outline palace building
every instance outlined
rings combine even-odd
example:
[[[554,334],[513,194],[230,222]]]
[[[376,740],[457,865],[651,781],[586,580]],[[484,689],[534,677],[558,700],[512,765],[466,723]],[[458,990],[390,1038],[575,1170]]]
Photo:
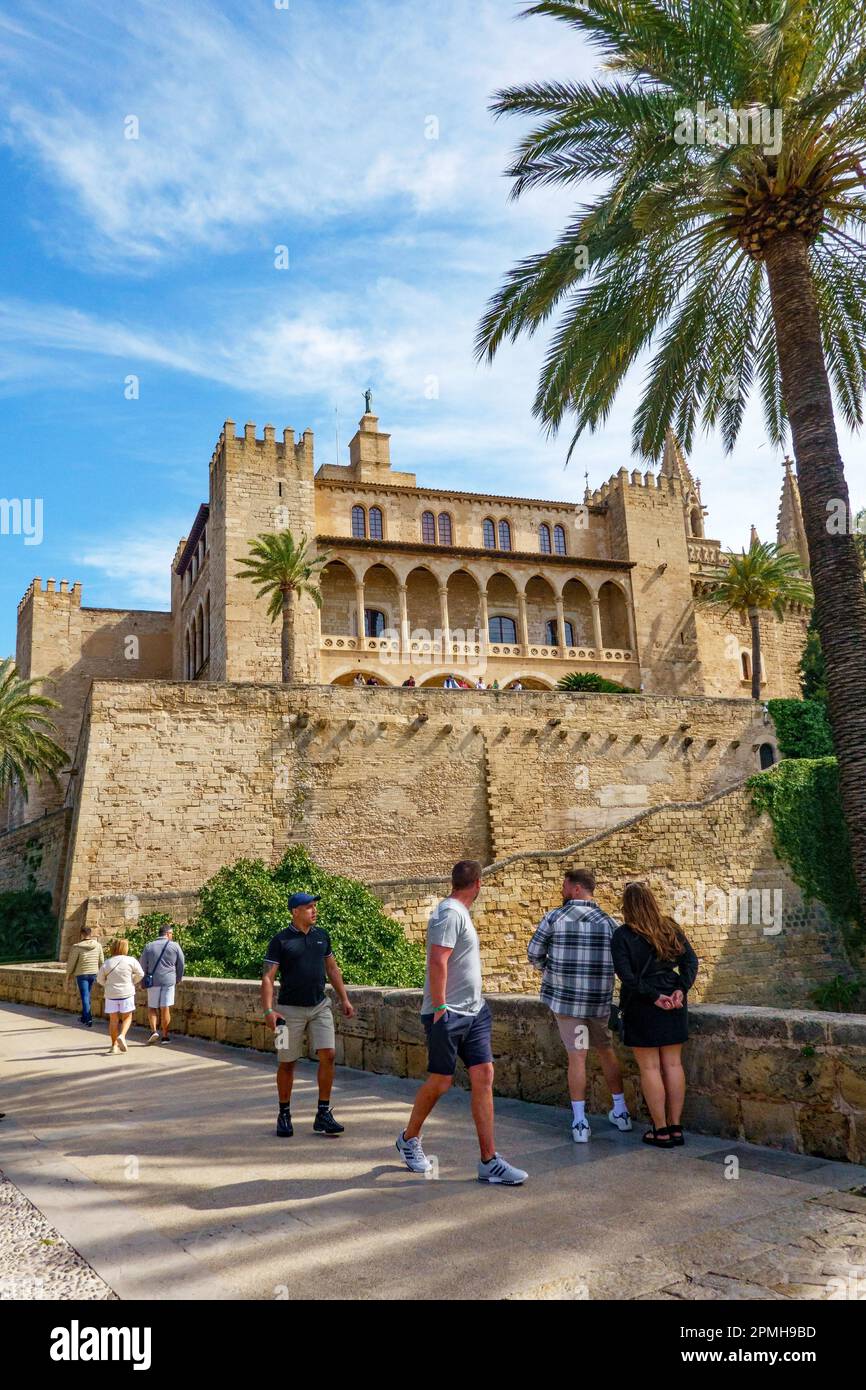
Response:
[[[210,461],[208,493],[171,563],[171,612],[95,609],[82,606],[81,584],[35,579],[19,605],[16,661],[23,676],[48,678],[46,689],[62,704],[57,719],[61,739],[74,756],[92,680],[279,684],[280,634],[250,582],[236,576],[254,536],[287,528],[331,557],[321,579],[322,607],[305,598],[296,607],[296,678],[305,685],[347,685],[360,676],[384,686],[442,686],[447,677],[548,691],[568,672],[594,672],[648,695],[750,698],[751,647],[748,623],[699,602],[719,563],[720,543],[707,537],[707,508],[676,438],[669,436],[659,474],[621,469],[579,504],[420,486],[414,474],[391,467],[391,439],[368,409],[349,447],[349,464],[315,466],[313,435],[246,426],[240,436],[227,420]],[[798,695],[797,667],[809,618],[806,610],[790,611],[783,622],[764,614],[762,687],[767,697]],[[777,536],[808,564],[798,489],[792,466],[786,462]],[[32,792],[26,817],[57,806],[63,795],[48,787]],[[25,809],[12,798],[6,824],[21,823]]]

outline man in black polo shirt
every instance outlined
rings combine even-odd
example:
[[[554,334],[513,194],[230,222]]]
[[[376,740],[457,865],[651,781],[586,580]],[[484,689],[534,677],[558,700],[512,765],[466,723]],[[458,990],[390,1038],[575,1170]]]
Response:
[[[293,1135],[290,1108],[295,1062],[305,1054],[305,1034],[309,1033],[309,1050],[318,1056],[319,1107],[313,1127],[315,1133],[328,1136],[340,1135],[344,1129],[334,1118],[330,1108],[330,1098],[334,1075],[335,1033],[331,1007],[325,995],[326,976],[338,997],[343,1014],[350,1019],[354,1014],[340,970],[335,959],[328,934],[316,925],[318,897],[305,893],[295,893],[288,900],[293,924],[274,937],[269,945],[262,975],[261,996],[266,1024],[274,1030],[278,1063],[277,1076],[279,1111],[276,1134],[283,1138]],[[273,985],[278,970],[280,974],[278,1009],[273,1008]]]

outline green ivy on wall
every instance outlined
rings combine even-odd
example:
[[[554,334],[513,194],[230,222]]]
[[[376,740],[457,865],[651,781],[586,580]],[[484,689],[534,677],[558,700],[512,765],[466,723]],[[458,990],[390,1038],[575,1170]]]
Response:
[[[834,747],[825,702],[815,699],[775,699],[768,701],[767,707],[775,725],[780,753],[784,758],[803,759],[814,759],[834,756]]]
[[[30,960],[44,960],[54,958],[57,922],[51,908],[51,893],[31,887],[25,890],[0,893],[0,961],[7,963]]]
[[[330,936],[336,958],[348,984],[419,988],[424,982],[425,952],[417,943],[408,942],[399,923],[385,915],[381,903],[361,882],[329,873],[314,862],[303,847],[292,847],[273,870],[262,861],[241,860],[220,870],[200,891],[201,908],[193,922],[175,929],[175,937],[183,948],[189,975],[223,978],[259,978],[268,942],[292,923],[286,900],[295,890],[321,894],[318,923]],[[165,914],[154,913],[143,916],[128,934],[131,952],[137,955],[169,919]]]
[[[833,921],[845,931],[854,926],[860,934],[863,928],[856,882],[853,871],[849,836],[842,811],[836,758],[828,757],[807,759],[800,757],[781,762],[771,769],[749,779],[753,805],[758,812],[766,812],[772,820],[774,845],[777,856],[788,865],[792,876],[807,900],[818,900],[824,905]]]

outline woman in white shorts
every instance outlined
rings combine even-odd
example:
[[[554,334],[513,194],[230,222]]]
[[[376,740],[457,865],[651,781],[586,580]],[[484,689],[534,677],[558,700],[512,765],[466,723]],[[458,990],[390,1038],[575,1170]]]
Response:
[[[135,1007],[135,987],[143,979],[144,973],[137,959],[129,954],[129,944],[126,938],[116,938],[111,944],[109,957],[100,968],[97,974],[97,983],[102,984],[105,994],[104,1009],[108,1018],[111,1043],[109,1053],[127,1052],[126,1035],[130,1027]]]

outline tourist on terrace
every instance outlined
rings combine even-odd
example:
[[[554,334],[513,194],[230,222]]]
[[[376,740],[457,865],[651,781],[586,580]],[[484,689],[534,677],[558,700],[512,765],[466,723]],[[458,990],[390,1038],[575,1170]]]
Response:
[[[444,681],[444,689],[458,689],[460,688],[456,679],[453,674],[449,674]]]
[[[182,980],[185,967],[184,953],[173,937],[173,927],[169,924],[160,927],[158,937],[146,945],[140,958],[140,963],[144,972],[144,984],[147,991],[147,1001],[150,1030],[148,1044],[169,1043],[170,1010],[175,1001],[175,987]]]
[[[416,686],[416,682],[415,677],[411,675],[403,682],[403,686],[413,688]]]
[[[144,973],[137,959],[129,954],[129,941],[124,938],[116,938],[110,943],[110,958],[99,967],[96,981],[104,987],[104,1010],[108,1018],[111,1043],[109,1054],[128,1052],[126,1038],[135,1008],[135,987],[144,978]]]
[[[528,946],[528,962],[542,972],[540,997],[552,1010],[568,1057],[568,1080],[572,1109],[572,1139],[585,1144],[591,1137],[591,1129],[586,1117],[586,1063],[589,1046],[594,1047],[613,1100],[607,1119],[620,1131],[631,1131],[632,1125],[623,1092],[622,1072],[614,1050],[609,1024],[615,978],[610,943],[618,924],[598,906],[594,898],[596,878],[589,869],[567,870],[562,887],[563,905],[546,914],[537,928]]]
[[[363,677],[360,673],[357,673],[353,680],[353,685],[359,688],[365,686],[365,681]]]
[[[623,924],[614,934],[611,945],[614,967],[622,983],[620,998],[623,1042],[633,1049],[640,1071],[642,1088],[653,1126],[643,1136],[644,1142],[660,1148],[670,1148],[684,1144],[681,1121],[685,1092],[685,1081],[680,1052],[688,1036],[687,995],[697,976],[699,962],[685,934],[672,918],[662,915],[654,895],[646,885],[632,882],[625,886],[622,909]]]
[[[83,927],[80,931],[79,941],[73,944],[67,962],[67,982],[74,977],[81,1000],[81,1012],[80,1021],[84,1026],[92,1027],[91,992],[97,977],[97,973],[104,960],[104,951],[101,941],[94,937],[91,928]]]
[[[319,896],[297,891],[287,899],[293,922],[270,941],[262,973],[261,994],[265,1024],[275,1032],[279,1106],[276,1135],[291,1138],[294,1132],[291,1116],[291,1099],[296,1061],[305,1055],[307,1036],[309,1051],[318,1057],[318,1106],[312,1132],[322,1136],[337,1136],[345,1132],[331,1112],[331,1095],[335,1065],[335,1030],[331,1005],[325,993],[326,976],[336,994],[345,1018],[355,1015],[327,932],[317,925]],[[273,1008],[273,986],[278,971],[281,977],[277,1009]]]
[[[452,868],[451,893],[432,910],[427,927],[427,968],[421,1015],[427,1038],[429,1076],[417,1093],[408,1125],[395,1142],[408,1170],[417,1173],[432,1171],[432,1164],[423,1151],[420,1137],[422,1126],[439,1099],[451,1088],[458,1056],[464,1061],[471,1087],[471,1108],[481,1153],[476,1176],[483,1183],[516,1186],[524,1182],[528,1174],[510,1164],[495,1150],[493,1088],[494,1069],[491,1042],[492,1021],[490,1011],[483,997],[479,941],[469,910],[481,890],[481,865],[475,861],[460,861]]]

